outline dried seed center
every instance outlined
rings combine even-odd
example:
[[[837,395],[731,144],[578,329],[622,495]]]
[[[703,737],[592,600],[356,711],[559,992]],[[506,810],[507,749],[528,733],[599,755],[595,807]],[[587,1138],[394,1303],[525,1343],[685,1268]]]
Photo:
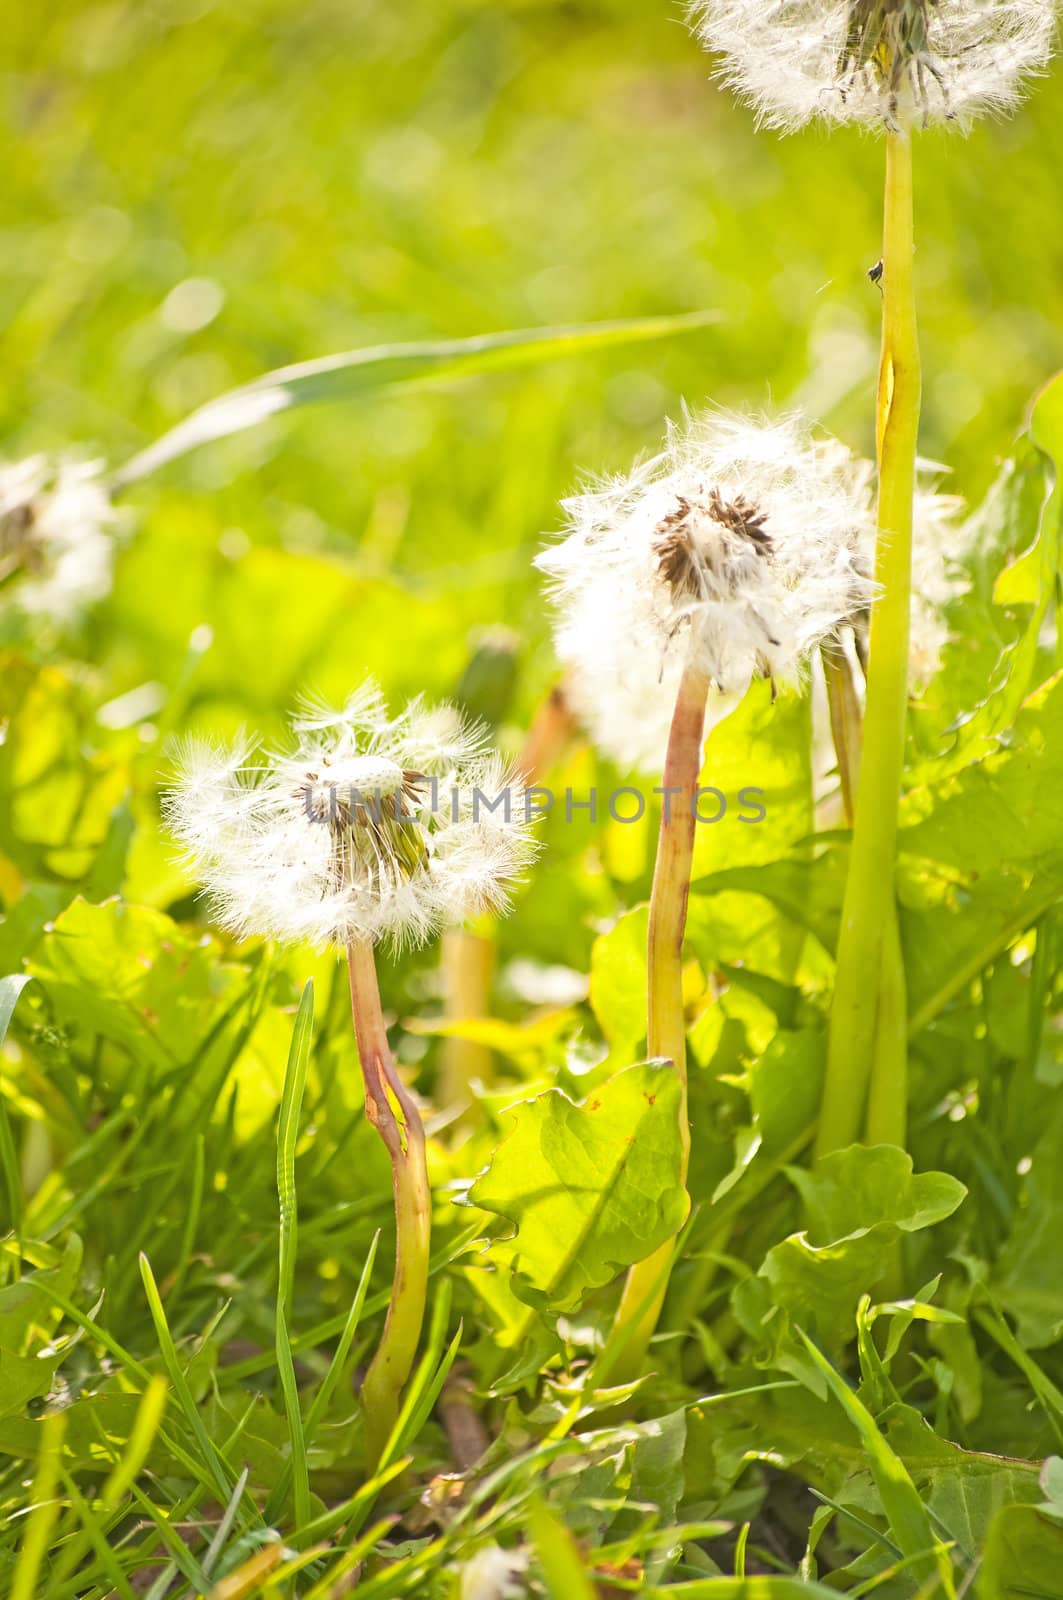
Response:
[[[711,593],[732,590],[736,577],[735,566],[751,553],[768,558],[772,552],[772,539],[765,526],[767,516],[741,493],[727,500],[715,486],[702,505],[686,496],[677,496],[676,507],[658,525],[655,541],[658,571],[670,588],[674,599],[703,597]]]
[[[306,816],[313,823],[327,825],[332,840],[327,885],[329,893],[352,887],[384,893],[428,866],[428,845],[418,806],[427,780],[425,775],[378,757],[355,757],[307,771],[301,792]]]

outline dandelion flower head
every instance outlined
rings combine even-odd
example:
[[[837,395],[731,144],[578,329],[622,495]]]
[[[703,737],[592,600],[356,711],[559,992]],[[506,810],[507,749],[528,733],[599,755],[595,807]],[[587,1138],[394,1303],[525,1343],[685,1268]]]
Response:
[[[230,749],[199,741],[184,748],[166,807],[169,823],[201,877],[222,923],[239,937],[261,936],[318,945],[386,939],[396,946],[421,943],[442,927],[487,910],[504,909],[510,888],[535,853],[522,790],[485,743],[484,735],[449,707],[428,708],[419,699],[392,718],[377,687],[370,682],[357,691],[340,711],[309,705],[293,720],[291,749],[259,758],[247,742]]]
[[[691,663],[710,678],[709,725],[728,712],[757,676],[792,685],[817,644],[868,611],[875,589],[862,553],[874,535],[868,469],[837,441],[816,437],[797,415],[770,422],[715,411],[670,428],[664,452],[631,472],[568,500],[568,534],[538,557],[556,604],[555,642],[560,659],[569,669],[569,691],[575,708],[599,747],[625,767],[660,767],[681,675]]]
[[[121,520],[104,485],[102,463],[66,462],[51,463],[43,456],[38,456],[0,467],[0,582],[9,583],[21,611],[63,622],[71,622],[110,591],[116,535]]]
[[[790,132],[814,119],[895,128],[946,121],[966,126],[980,114],[1010,112],[1019,100],[1026,79],[1043,68],[1052,50],[1055,6],[1048,0],[769,0],[763,5],[747,0],[694,0],[689,14],[704,47],[720,57],[719,76],[754,108],[761,123]]]

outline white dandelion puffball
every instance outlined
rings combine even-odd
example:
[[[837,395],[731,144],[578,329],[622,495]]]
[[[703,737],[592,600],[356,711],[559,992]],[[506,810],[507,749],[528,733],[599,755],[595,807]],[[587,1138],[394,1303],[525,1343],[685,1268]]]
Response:
[[[555,647],[569,671],[573,706],[600,748],[625,768],[661,769],[681,674],[691,664],[711,679],[708,726],[728,713],[758,675],[786,685],[799,680],[803,665],[820,643],[865,614],[875,594],[865,555],[875,536],[869,469],[837,441],[815,436],[797,415],[769,423],[714,410],[670,428],[664,451],[632,472],[565,501],[570,530],[538,558],[557,608]]]
[[[1043,69],[1051,53],[1055,21],[1053,0],[767,0],[764,5],[745,0],[695,0],[690,9],[691,22],[706,49],[721,57],[718,76],[755,110],[760,123],[790,132],[815,119],[895,128],[952,120],[964,128],[980,114],[1010,112],[1020,99],[1025,79]]]
[[[250,744],[227,749],[201,742],[186,746],[165,804],[169,824],[200,875],[223,925],[240,937],[261,936],[320,946],[386,938],[395,946],[421,943],[441,927],[507,904],[509,889],[537,850],[527,825],[524,791],[485,744],[482,731],[464,723],[456,710],[413,702],[398,716],[390,717],[379,689],[367,683],[338,712],[311,706],[293,720],[293,748],[255,761]]]
[[[102,462],[50,462],[43,455],[0,467],[0,581],[11,584],[11,596],[21,611],[62,623],[72,621],[106,595],[111,587],[115,541],[121,520],[104,486]]]

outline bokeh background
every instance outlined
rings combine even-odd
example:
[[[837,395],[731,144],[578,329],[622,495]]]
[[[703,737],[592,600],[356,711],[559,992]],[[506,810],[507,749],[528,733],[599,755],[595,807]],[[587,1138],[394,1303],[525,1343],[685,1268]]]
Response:
[[[353,623],[364,628],[366,658],[412,608],[432,607],[414,659],[397,652],[381,668],[396,688],[448,686],[473,628],[504,617],[538,650],[545,630],[527,559],[558,518],[556,500],[585,473],[618,467],[652,444],[681,403],[802,404],[852,444],[869,451],[879,295],[864,275],[879,255],[881,145],[872,138],[814,130],[787,139],[756,131],[750,114],[716,86],[676,4],[613,0],[230,0],[52,0],[44,8],[15,0],[3,25],[0,441],[5,455],[75,445],[116,462],[207,398],[272,366],[366,343],[646,313],[718,308],[720,326],[680,340],[358,406],[312,410],[180,464],[137,496],[154,555],[125,558],[126,648],[156,602],[151,628],[182,652],[192,625],[222,620],[226,567],[274,574],[284,552],[300,563],[269,616],[275,642],[247,694],[268,703],[309,669],[349,670]],[[918,274],[926,366],[923,453],[953,466],[955,487],[977,499],[1019,424],[1030,393],[1063,359],[1063,175],[1058,71],[1012,121],[918,139]],[[323,596],[304,634],[296,617],[322,551],[337,555],[367,586],[344,594],[342,641]]]
[[[454,694],[484,633],[504,623],[519,652],[499,739],[514,751],[554,676],[546,609],[530,562],[571,487],[653,448],[682,405],[802,406],[855,447],[870,453],[880,299],[866,272],[879,256],[882,150],[878,139],[816,130],[781,139],[720,90],[677,5],[527,0],[233,0],[58,0],[8,9],[0,51],[5,158],[0,239],[0,457],[73,449],[118,464],[204,401],[275,366],[372,343],[710,308],[720,321],[695,333],[519,371],[303,409],[177,462],[127,496],[131,523],[113,594],[73,640],[15,623],[18,650],[62,665],[62,683],[10,671],[0,715],[20,717],[26,794],[13,830],[40,843],[27,868],[78,882],[127,797],[135,816],[120,878],[126,898],[202,917],[158,820],[156,793],[175,739],[190,727],[226,735],[243,722],[271,737],[300,691],[341,699],[370,672],[392,697]],[[1063,360],[1063,187],[1057,71],[1010,121],[918,136],[918,274],[926,369],[923,453],[954,468],[950,485],[977,502],[1009,448],[1032,392]],[[585,965],[595,919],[617,909],[569,870],[574,830],[536,873],[534,953]],[[620,829],[629,861],[609,865],[637,891],[650,866],[651,830]]]

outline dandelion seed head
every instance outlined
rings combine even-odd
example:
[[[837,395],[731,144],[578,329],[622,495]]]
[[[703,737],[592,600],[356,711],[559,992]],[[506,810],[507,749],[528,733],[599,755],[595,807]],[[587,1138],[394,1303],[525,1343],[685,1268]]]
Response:
[[[71,622],[110,591],[116,537],[121,527],[121,517],[111,503],[103,478],[103,464],[66,461],[52,463],[42,455],[0,467],[0,581],[13,580],[12,594],[19,608],[26,613],[50,617],[60,623]]]
[[[875,589],[861,553],[874,534],[869,469],[836,441],[814,436],[799,416],[772,422],[714,411],[670,427],[665,450],[627,474],[567,500],[568,532],[538,558],[556,606],[555,646],[570,671],[572,703],[600,748],[623,766],[655,768],[661,764],[681,674],[692,662],[710,677],[709,725],[728,714],[757,675],[785,685],[800,681],[804,664],[819,642],[868,609]]]
[[[828,122],[897,127],[952,121],[965,128],[979,115],[1007,113],[1019,102],[1027,79],[1044,68],[1052,49],[1056,10],[1050,0],[769,0],[763,5],[747,0],[692,0],[690,21],[705,47],[721,58],[717,75],[754,109],[761,123],[790,132],[817,118]]]
[[[247,739],[226,747],[199,740],[183,748],[166,802],[167,820],[213,901],[220,922],[239,937],[261,936],[322,946],[362,938],[399,945],[420,944],[440,928],[487,910],[500,910],[537,849],[527,826],[523,790],[496,755],[486,749],[482,730],[464,724],[457,711],[415,703],[391,717],[379,689],[368,683],[339,710],[306,703],[293,720],[291,745],[264,755]]]

